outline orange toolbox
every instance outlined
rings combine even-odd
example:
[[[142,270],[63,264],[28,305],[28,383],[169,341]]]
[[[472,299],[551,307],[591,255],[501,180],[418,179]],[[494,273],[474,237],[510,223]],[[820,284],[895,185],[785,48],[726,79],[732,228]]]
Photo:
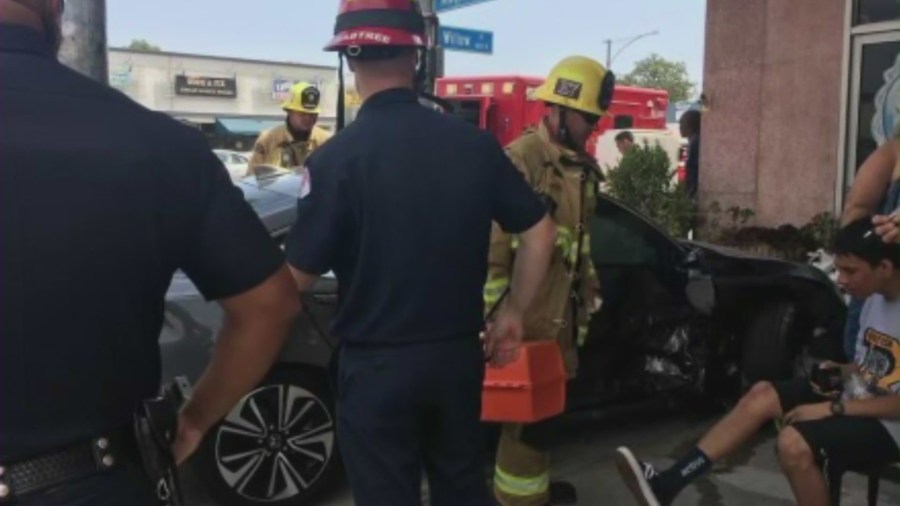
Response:
[[[534,423],[562,413],[565,408],[566,386],[567,378],[560,349],[556,341],[525,342],[516,361],[503,368],[487,367],[483,385],[482,406],[482,420],[493,422]]]

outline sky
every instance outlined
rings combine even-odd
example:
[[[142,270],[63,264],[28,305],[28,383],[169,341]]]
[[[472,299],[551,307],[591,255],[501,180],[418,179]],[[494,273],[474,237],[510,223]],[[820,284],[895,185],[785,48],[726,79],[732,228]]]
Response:
[[[494,55],[446,52],[445,75],[512,74],[545,75],[558,59],[574,54],[589,56],[604,62],[606,55],[605,39],[626,39],[613,44],[614,55],[631,37],[656,30],[660,34],[638,40],[622,51],[612,64],[613,71],[621,75],[630,71],[636,61],[655,53],[667,59],[686,62],[691,81],[699,83],[702,78],[706,0],[491,0],[480,4],[441,14],[441,24],[494,32]],[[338,5],[338,0],[146,0],[107,0],[109,46],[125,46],[133,39],[144,39],[168,51],[319,64],[336,64],[336,57],[321,50],[330,37]]]

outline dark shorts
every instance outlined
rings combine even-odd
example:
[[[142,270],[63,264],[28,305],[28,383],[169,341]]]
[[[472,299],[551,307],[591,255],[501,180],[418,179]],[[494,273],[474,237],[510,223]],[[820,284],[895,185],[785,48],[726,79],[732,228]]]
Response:
[[[796,423],[792,425],[808,443],[820,465],[831,469],[852,470],[864,470],[868,468],[900,462],[900,450],[888,431],[877,418],[842,416],[813,421]],[[807,380],[773,383],[779,397],[784,414],[799,406],[823,402],[828,400],[814,391]]]

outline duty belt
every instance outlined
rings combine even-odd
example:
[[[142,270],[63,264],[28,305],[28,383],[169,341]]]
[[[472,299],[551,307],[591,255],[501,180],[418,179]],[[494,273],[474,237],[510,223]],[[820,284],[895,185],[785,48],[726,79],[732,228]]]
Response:
[[[181,494],[175,461],[171,448],[175,440],[177,429],[177,413],[190,396],[190,384],[185,377],[176,377],[173,382],[165,386],[159,396],[142,402],[139,410],[134,413],[133,425],[67,447],[60,450],[16,462],[0,462],[0,504],[14,500],[18,496],[53,488],[84,477],[110,471],[120,465],[128,463],[147,477],[155,490],[159,504],[170,506],[182,506],[184,502]]]
[[[53,488],[71,481],[110,471],[127,462],[134,464],[137,460],[137,449],[132,432],[128,429],[124,429],[71,445],[64,449],[0,466],[0,504],[11,502],[17,497]]]

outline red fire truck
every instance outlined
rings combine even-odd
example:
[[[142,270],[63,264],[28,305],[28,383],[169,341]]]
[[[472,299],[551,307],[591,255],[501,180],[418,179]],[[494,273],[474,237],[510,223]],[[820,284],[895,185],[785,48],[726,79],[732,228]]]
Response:
[[[525,129],[537,125],[545,111],[545,104],[533,98],[533,92],[543,83],[543,78],[509,75],[503,76],[447,77],[439,79],[436,84],[437,95],[453,103],[456,109],[456,114],[483,129],[491,131],[504,146],[519,137]],[[667,91],[618,85],[608,115],[601,120],[595,133],[585,146],[588,153],[594,154],[597,138],[609,129],[625,129],[666,130],[666,116],[669,100]]]

